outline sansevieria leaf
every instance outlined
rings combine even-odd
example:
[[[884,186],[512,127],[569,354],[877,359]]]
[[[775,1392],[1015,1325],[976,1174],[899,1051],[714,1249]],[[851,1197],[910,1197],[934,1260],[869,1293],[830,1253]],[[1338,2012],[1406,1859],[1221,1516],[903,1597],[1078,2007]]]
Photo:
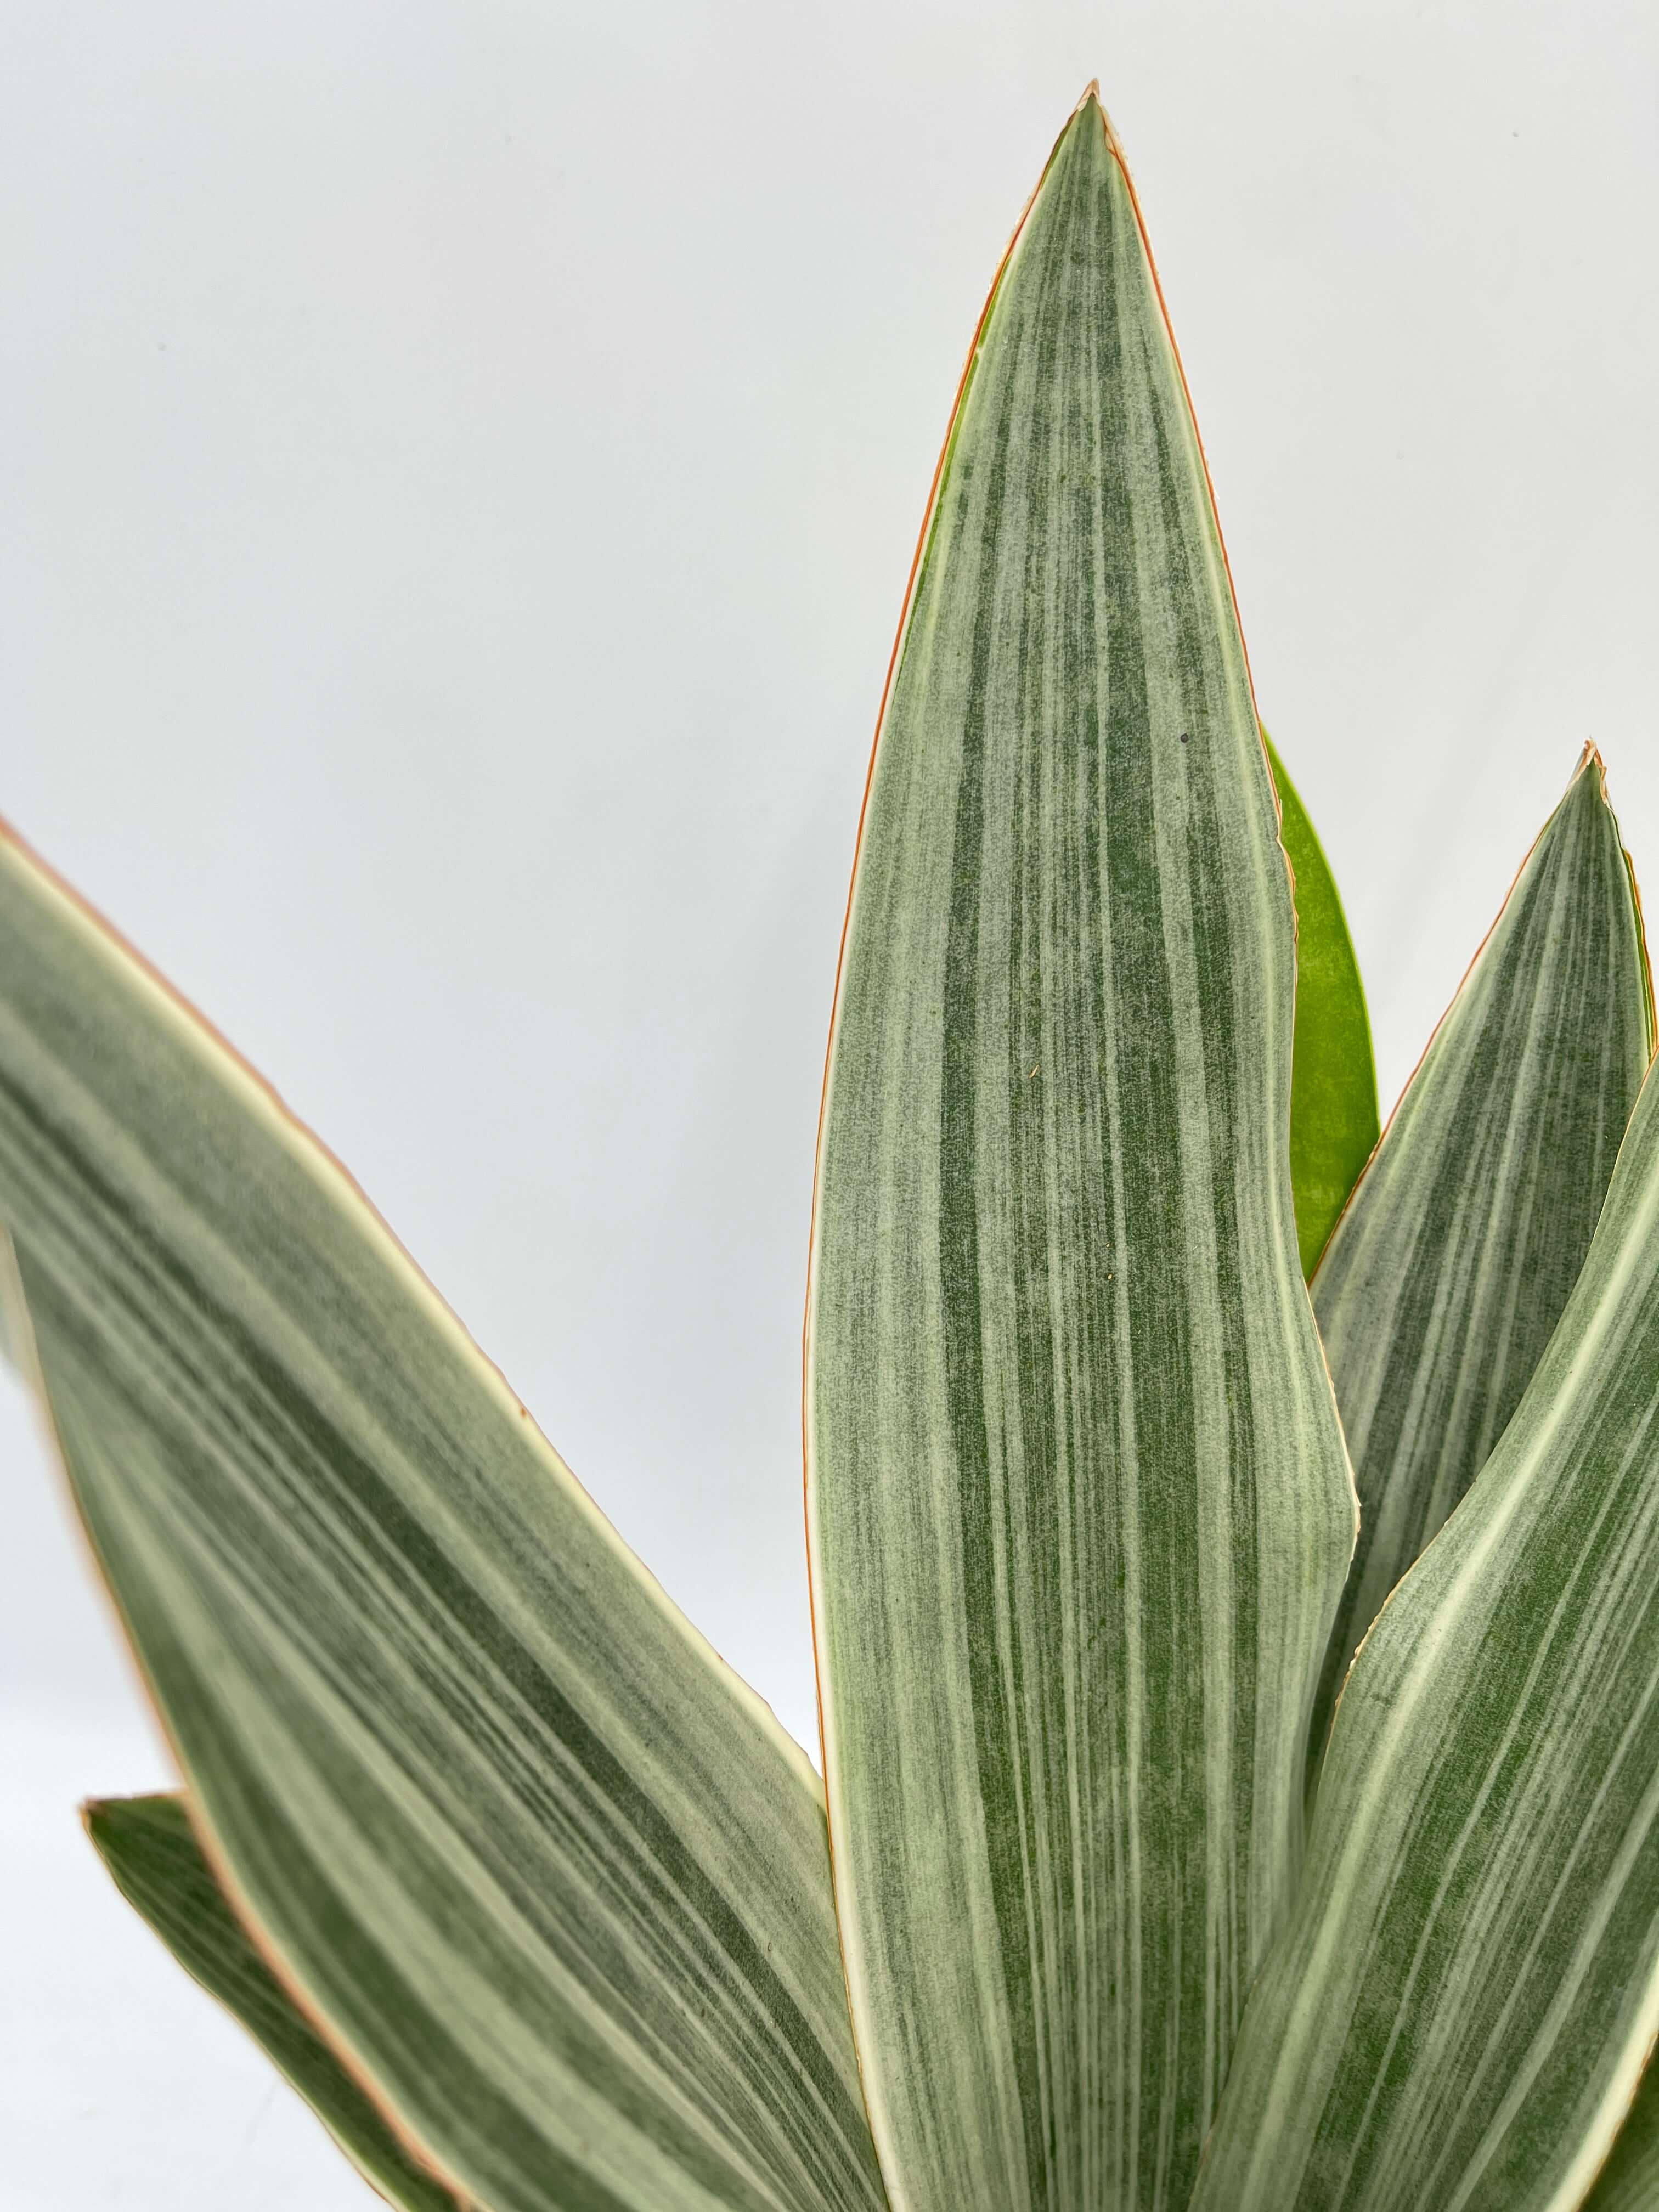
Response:
[[[894,2204],[912,2212],[1100,2212],[1183,2205],[1248,1987],[1299,1866],[1301,1770],[1313,1684],[1353,1539],[1353,1492],[1298,1264],[1286,1160],[1294,975],[1291,895],[1230,584],[1197,438],[1122,161],[1091,94],[1060,141],[995,284],[958,398],[878,738],[838,992],[820,1155],[809,1332],[809,1522],[836,1891],[864,2080]]]
[[[1632,883],[1597,757],[1587,752],[1408,1085],[1315,1277],[1312,1296],[1362,1500],[1359,1540],[1328,1656],[1310,1755],[1316,1762],[1352,1654],[1389,1593],[1465,1492],[1508,1421],[1563,1310],[1585,1255],[1650,1054],[1646,979]]]
[[[1291,1170],[1299,1250],[1304,1273],[1310,1277],[1378,1137],[1378,1114],[1374,1059],[1369,1020],[1358,963],[1333,874],[1302,800],[1265,730],[1263,737],[1280,806],[1281,837],[1293,874],[1297,942],[1297,967],[1290,1144]]]
[[[1659,2079],[1650,2059],[1630,2113],[1620,2130],[1613,2151],[1585,2204],[1583,2212],[1659,2212]]]
[[[1336,1714],[1295,1913],[1253,1993],[1193,2205],[1202,2212],[1570,2212],[1587,2192],[1629,2106],[1659,2025],[1659,1086],[1649,1079],[1637,1105],[1581,1276],[1509,1426],[1462,1503],[1388,1602],[1354,1660]]]
[[[183,1802],[173,1796],[91,1802],[82,1814],[89,1836],[123,1894],[162,1939],[182,1966],[251,2033],[376,2191],[404,2212],[457,2212],[461,2201],[412,2159],[380,2112],[295,2005],[234,1918],[195,1838]]]
[[[200,1022],[13,840],[0,837],[0,1218],[11,1226],[52,1419],[92,1540],[179,1756],[201,1834],[258,1946],[349,2064],[447,2179],[491,2212],[781,2212],[880,2206],[881,2192],[855,2073],[830,1891],[822,1798],[805,1759],[667,1603],[335,1163]]]

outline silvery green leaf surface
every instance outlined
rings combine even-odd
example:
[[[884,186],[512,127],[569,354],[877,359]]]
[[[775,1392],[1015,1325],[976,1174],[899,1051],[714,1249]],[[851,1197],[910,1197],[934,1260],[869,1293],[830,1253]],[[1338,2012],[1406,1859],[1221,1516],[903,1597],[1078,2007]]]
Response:
[[[1334,877],[1308,812],[1266,730],[1263,736],[1280,808],[1280,837],[1292,871],[1297,939],[1297,966],[1290,1152],[1299,1252],[1304,1276],[1311,1276],[1333,1229],[1378,1138],[1376,1076],[1369,1018],[1357,959]]]
[[[1584,2212],[1659,2212],[1659,2080],[1650,2060],[1629,2114],[1620,2130],[1610,2155],[1584,2205]]]
[[[840,981],[821,1146],[809,1328],[809,1526],[836,1891],[865,2085],[894,2205],[917,2212],[1106,2212],[1184,2204],[1249,1984],[1297,1880],[1305,1732],[1315,1678],[1354,1537],[1353,1490],[1298,1263],[1287,1160],[1294,961],[1290,889],[1226,567],[1189,405],[1120,153],[1091,95],[1060,139],[992,294],[957,402],[878,740]]]
[[[1360,1536],[1327,1658],[1310,1756],[1316,1761],[1351,1656],[1392,1589],[1463,1496],[1506,1425],[1562,1311],[1584,1257],[1650,1054],[1645,969],[1632,884],[1598,758],[1588,754],[1540,837],[1404,1094],[1332,1240],[1311,1288],[1362,1500]]]
[[[459,2200],[410,2154],[378,2109],[295,2004],[237,1922],[191,1830],[185,1804],[176,1796],[158,1796],[92,1802],[82,1812],[89,1837],[122,1893],[163,1940],[180,1964],[252,2035],[377,2191],[404,2212],[465,2212]]]
[[[230,1051],[12,837],[0,837],[0,1216],[11,1228],[50,1413],[85,1523],[178,1757],[202,1836],[260,1951],[425,2160],[489,2212],[878,2212],[882,2195],[856,2076],[830,1894],[822,1794],[805,1758],[665,1600],[337,1165]]]
[[[1580,1277],[1509,1426],[1462,1504],[1389,1601],[1355,1658],[1337,1710],[1295,1912],[1254,1990],[1193,2203],[1196,2212],[1571,2212],[1585,2197],[1626,2116],[1659,2026],[1659,1087],[1650,1079],[1638,1099]]]

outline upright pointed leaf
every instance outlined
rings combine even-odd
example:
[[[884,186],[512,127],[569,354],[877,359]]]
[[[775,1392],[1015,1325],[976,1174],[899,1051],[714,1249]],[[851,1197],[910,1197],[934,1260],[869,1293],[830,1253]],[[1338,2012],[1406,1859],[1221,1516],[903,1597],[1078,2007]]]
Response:
[[[878,2206],[881,2194],[855,2074],[830,1898],[822,1799],[804,1757],[668,1604],[336,1164],[217,1039],[13,842],[0,839],[0,1217],[11,1224],[52,1414],[87,1526],[176,1749],[213,1859],[277,1973],[433,2163],[489,2212],[781,2212]]]
[[[810,1326],[809,1516],[837,1895],[866,2087],[895,2203],[921,2212],[1063,2212],[1182,2204],[1249,1980],[1297,1871],[1301,1766],[1312,1686],[1354,1533],[1352,1486],[1298,1266],[1286,1161],[1294,960],[1289,887],[1227,574],[1194,425],[1121,161],[1091,96],[1060,140],[993,294],[959,399],[877,746],[839,988],[822,1145]]]
[[[1649,1056],[1645,972],[1630,878],[1598,758],[1589,753],[1551,817],[1400,1103],[1315,1279],[1312,1293],[1362,1499],[1359,1540],[1328,1654],[1310,1756],[1316,1763],[1352,1652],[1390,1591],[1462,1497],[1508,1421],[1558,1320],[1583,1260]]]
[[[1334,877],[1304,806],[1265,729],[1263,737],[1280,806],[1282,842],[1292,869],[1297,937],[1297,963],[1290,1154],[1299,1253],[1304,1276],[1311,1276],[1330,1234],[1378,1138],[1378,1111],[1371,1033],[1358,967]]]
[[[88,1835],[123,1894],[161,1938],[182,1966],[246,2028],[375,2190],[404,2212],[465,2212],[460,2200],[411,2157],[380,2112],[296,2007],[236,1921],[191,1831],[184,1803],[176,1796],[159,1796],[91,1803],[83,1811]]]
[[[1586,2194],[1624,2117],[1659,2025],[1659,1087],[1650,1079],[1638,1103],[1583,1272],[1517,1410],[1468,1494],[1383,1609],[1356,1658],[1337,1711],[1295,1914],[1253,1993],[1193,2206],[1200,2212],[1571,2212]]]

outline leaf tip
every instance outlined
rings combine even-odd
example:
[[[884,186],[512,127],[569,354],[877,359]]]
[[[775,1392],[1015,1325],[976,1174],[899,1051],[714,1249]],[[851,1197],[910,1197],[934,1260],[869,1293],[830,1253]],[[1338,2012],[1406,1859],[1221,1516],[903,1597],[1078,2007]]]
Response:
[[[1068,130],[1090,115],[1097,120],[1102,131],[1108,150],[1121,161],[1122,158],[1121,144],[1101,97],[1099,81],[1097,76],[1089,82],[1076,104],[1068,125]]]
[[[1581,748],[1556,813],[1564,815],[1576,805],[1577,808],[1612,811],[1604,759],[1593,741],[1586,740]]]

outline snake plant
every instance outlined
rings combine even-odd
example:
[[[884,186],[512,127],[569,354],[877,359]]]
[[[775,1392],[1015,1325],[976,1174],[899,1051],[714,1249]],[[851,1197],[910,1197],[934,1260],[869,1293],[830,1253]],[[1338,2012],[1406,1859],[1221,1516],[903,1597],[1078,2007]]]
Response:
[[[388,2200],[435,2212],[1555,2212],[1659,2209],[1659,2098],[1643,2081],[1659,2024],[1659,1098],[1640,912],[1597,756],[1586,750],[1379,1141],[1369,1026],[1340,903],[1309,819],[1261,730],[1201,449],[1123,155],[1091,88],[1057,142],[980,318],[930,500],[877,734],[834,1007],[810,1249],[805,1475],[823,1777],[665,1599],[333,1158],[231,1049],[14,836],[0,842],[0,1217],[9,1229],[5,1340],[37,1384],[82,1516],[178,1761],[180,1795],[89,1805],[90,1838],[131,1904],[246,2027]]]

